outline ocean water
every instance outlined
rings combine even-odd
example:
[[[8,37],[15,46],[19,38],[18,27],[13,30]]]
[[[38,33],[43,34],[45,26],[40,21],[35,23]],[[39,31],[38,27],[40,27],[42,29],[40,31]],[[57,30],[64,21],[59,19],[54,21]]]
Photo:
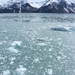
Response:
[[[25,13],[23,14],[0,14],[0,75],[75,75],[75,14],[56,14],[42,13]]]

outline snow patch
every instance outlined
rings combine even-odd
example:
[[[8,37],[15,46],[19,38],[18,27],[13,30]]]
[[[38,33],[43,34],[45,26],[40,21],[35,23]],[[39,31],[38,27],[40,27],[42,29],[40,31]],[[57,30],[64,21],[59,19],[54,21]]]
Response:
[[[57,0],[50,0],[46,2],[44,6],[46,6],[53,3],[53,2],[58,3],[60,2]]]
[[[28,3],[33,7],[40,8],[42,5],[36,3],[30,2],[32,3]]]

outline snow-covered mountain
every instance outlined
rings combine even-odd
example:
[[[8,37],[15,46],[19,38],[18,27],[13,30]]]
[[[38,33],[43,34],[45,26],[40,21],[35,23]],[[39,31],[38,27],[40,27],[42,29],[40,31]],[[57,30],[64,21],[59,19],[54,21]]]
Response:
[[[75,0],[46,0],[42,7],[37,11],[48,13],[75,13]]]
[[[36,10],[37,10],[37,8],[30,5],[30,2],[29,4],[27,0],[10,0],[6,3],[2,3],[1,1],[0,8],[0,13],[11,13],[16,12],[14,13],[25,12],[32,12]]]
[[[54,3],[54,2],[58,4],[61,2],[65,2],[70,5],[72,3],[74,3],[75,5],[75,0],[46,0],[45,3],[45,5],[48,5]]]
[[[29,12],[34,12],[47,13],[75,13],[75,0],[46,0],[42,2],[37,2],[33,3],[35,2],[30,2],[27,0],[8,0],[8,2],[4,3],[1,1],[0,2],[0,13],[11,13],[16,12],[14,13],[24,12],[22,13]]]
[[[33,7],[39,8],[44,4],[44,0],[43,2],[30,2],[29,4]]]
[[[21,3],[21,5],[24,4],[28,3],[29,4],[33,7],[39,8],[43,5],[44,1],[40,2],[30,2],[27,0],[8,0],[7,2],[1,1],[0,0],[0,4],[1,6],[6,5],[13,5],[14,3],[18,4],[16,3]]]

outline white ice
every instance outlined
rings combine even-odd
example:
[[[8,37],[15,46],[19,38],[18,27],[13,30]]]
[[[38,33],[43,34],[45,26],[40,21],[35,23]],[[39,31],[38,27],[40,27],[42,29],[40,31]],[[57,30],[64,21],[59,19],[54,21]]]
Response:
[[[39,58],[37,58],[32,61],[35,63],[39,62]]]
[[[10,47],[7,49],[9,52],[18,53],[18,50],[13,47]]]
[[[2,75],[10,75],[10,71],[8,70],[4,70],[6,71],[3,71]]]
[[[19,68],[17,68],[15,72],[16,72],[16,75],[25,75],[25,73],[27,69],[22,66],[19,66]]]
[[[53,73],[52,69],[48,69],[47,71],[48,75],[52,75]]]
[[[49,50],[50,51],[52,51],[51,47]]]
[[[44,43],[37,43],[38,46],[46,46],[48,44]]]
[[[21,46],[22,42],[20,41],[13,41],[15,42],[11,43],[11,46],[17,46],[15,45],[20,46]]]

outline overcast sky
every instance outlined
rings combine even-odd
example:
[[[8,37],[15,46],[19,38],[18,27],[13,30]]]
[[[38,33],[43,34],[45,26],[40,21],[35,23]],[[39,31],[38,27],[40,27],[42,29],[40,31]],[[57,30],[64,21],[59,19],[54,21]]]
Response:
[[[31,1],[35,2],[38,2],[43,1],[45,0],[27,0],[33,2]]]
[[[43,1],[45,0],[27,0],[30,2],[38,2]],[[1,1],[5,3],[6,2],[10,0],[0,0]]]

